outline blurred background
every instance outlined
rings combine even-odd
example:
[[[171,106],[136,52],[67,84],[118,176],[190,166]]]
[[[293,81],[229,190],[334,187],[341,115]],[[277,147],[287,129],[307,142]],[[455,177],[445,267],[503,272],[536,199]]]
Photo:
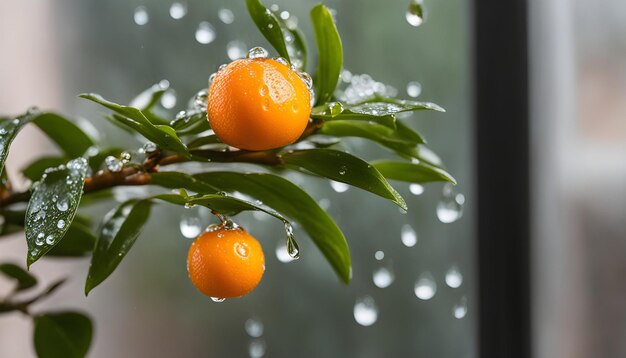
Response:
[[[86,299],[82,293],[89,260],[41,260],[31,270],[46,281],[68,276],[71,282],[37,309],[82,309],[94,318],[95,338],[90,357],[182,356],[239,357],[363,357],[404,356],[475,357],[474,275],[472,181],[468,8],[461,0],[428,3],[425,25],[416,28],[406,21],[407,1],[326,1],[335,14],[344,47],[345,67],[343,87],[349,84],[351,76],[366,74],[397,89],[399,97],[434,101],[448,110],[445,114],[421,113],[405,120],[428,137],[430,147],[441,156],[460,183],[454,190],[466,196],[462,215],[448,195],[443,204],[444,223],[438,219],[437,208],[442,199],[442,185],[395,185],[408,202],[409,213],[401,213],[396,206],[362,191],[326,181],[289,175],[324,206],[346,234],[352,254],[354,279],[349,286],[341,284],[319,252],[304,234],[298,235],[302,253],[299,261],[286,262],[282,224],[262,216],[240,215],[235,219],[259,239],[266,253],[267,269],[261,285],[247,297],[215,303],[197,292],[186,276],[186,253],[191,241],[180,232],[190,234],[199,223],[208,224],[208,214],[159,204],[147,228],[115,273]],[[0,4],[0,79],[0,113],[16,115],[33,104],[77,118],[77,123],[104,142],[138,149],[143,143],[119,131],[102,118],[103,109],[75,96],[84,92],[95,92],[123,104],[154,84],[166,79],[174,91],[160,104],[175,115],[198,90],[206,87],[208,76],[221,64],[245,54],[248,48],[259,45],[270,48],[248,16],[244,1],[132,1],[36,0],[27,2],[8,0]],[[33,357],[30,320],[18,315],[0,316],[0,357]],[[56,150],[33,127],[18,136],[8,166],[12,174],[38,156]],[[297,21],[307,36],[310,53],[316,52],[308,12],[318,1],[283,1],[275,3]],[[0,260],[22,263],[27,249],[22,234],[0,240]],[[344,144],[351,151],[372,159],[391,154],[355,139]],[[96,219],[116,204],[112,202],[93,209]],[[0,295],[9,288],[7,281],[0,281]],[[119,200],[133,193],[118,191]],[[308,70],[312,73],[315,63],[311,60]]]
[[[353,74],[366,74],[397,89],[400,97],[434,101],[448,110],[445,114],[420,113],[407,121],[426,136],[432,149],[440,155],[460,184],[454,189],[465,196],[462,216],[446,224],[436,215],[442,199],[442,185],[419,187],[394,182],[409,204],[408,214],[399,213],[396,206],[358,190],[296,176],[289,177],[307,189],[334,217],[347,236],[353,257],[354,279],[350,286],[341,285],[310,240],[300,234],[301,260],[289,263],[278,246],[284,235],[279,224],[250,214],[237,217],[262,242],[267,260],[267,272],[259,288],[245,298],[214,303],[197,293],[186,277],[185,258],[190,241],[182,235],[194,220],[207,214],[161,205],[135,246],[113,275],[85,299],[81,291],[89,260],[42,260],[32,270],[46,282],[69,275],[71,283],[40,305],[39,309],[83,309],[94,318],[96,329],[90,357],[174,356],[283,357],[375,357],[392,356],[477,357],[476,337],[475,212],[471,103],[471,4],[458,0],[426,1],[426,22],[416,28],[404,19],[408,1],[325,1],[334,10],[344,46],[345,67]],[[626,357],[626,289],[625,278],[626,208],[626,3],[620,0],[530,0],[529,6],[532,202],[532,293],[534,354],[538,357]],[[164,105],[173,113],[186,106],[187,99],[206,85],[208,75],[243,49],[266,44],[247,15],[243,1],[154,1],[4,0],[0,7],[0,114],[18,114],[33,104],[76,118],[104,142],[139,147],[142,143],[121,134],[102,119],[100,108],[75,97],[80,92],[96,92],[115,101],[128,103],[137,93],[166,78],[175,92]],[[30,321],[18,315],[0,316],[0,357],[33,357]],[[12,147],[8,169],[13,174],[37,156],[55,150],[33,127],[25,129]],[[314,44],[307,12],[316,1],[276,1],[276,5],[298,18],[313,53]],[[0,262],[23,262],[26,250],[22,234],[0,240]],[[351,150],[373,158],[389,154],[354,140],[345,144]],[[93,209],[100,217],[115,203]],[[9,283],[0,279],[0,296],[9,289]],[[119,199],[130,194],[119,191]]]

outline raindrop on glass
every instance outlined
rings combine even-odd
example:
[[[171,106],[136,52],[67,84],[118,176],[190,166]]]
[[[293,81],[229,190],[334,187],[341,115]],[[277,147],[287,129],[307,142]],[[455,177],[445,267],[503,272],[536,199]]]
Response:
[[[451,223],[456,221],[462,217],[463,211],[463,205],[465,201],[464,195],[459,193],[454,192],[452,184],[445,184],[442,193],[442,197],[440,201],[437,206],[437,216],[439,220],[443,223]]]
[[[208,44],[214,41],[216,37],[215,30],[213,26],[207,21],[204,21],[199,24],[197,29],[195,33],[195,40],[201,44]]]
[[[169,109],[173,108],[176,105],[177,101],[176,95],[174,91],[173,90],[169,90],[165,92],[164,92],[161,98],[161,104],[164,108]]]
[[[175,2],[173,3],[172,3],[169,9],[169,13],[172,18],[177,20],[183,18],[187,13],[187,8],[186,4],[179,2]]]
[[[349,188],[349,185],[344,183],[331,180],[330,183],[330,184],[332,188],[335,192],[340,193],[346,192]]]
[[[424,22],[424,18],[425,14],[422,0],[412,0],[409,4],[408,9],[406,13],[406,20],[411,26],[418,27]]]
[[[266,351],[266,345],[264,340],[262,339],[255,339],[250,342],[249,349],[249,354],[251,358],[260,358],[264,356]]]
[[[221,21],[225,24],[229,24],[233,23],[234,19],[234,13],[229,9],[225,8],[221,8],[218,12],[218,16]]]
[[[445,277],[445,281],[448,286],[452,288],[457,288],[461,286],[463,281],[463,277],[461,273],[457,267],[456,266],[452,266],[446,273]]]
[[[406,88],[407,94],[411,97],[415,98],[420,95],[422,91],[422,87],[420,83],[416,81],[412,81],[407,84],[407,90]]]
[[[214,297],[210,297],[210,298],[213,302],[220,303],[225,301],[225,298]]]
[[[380,288],[385,288],[392,284],[395,278],[394,272],[391,268],[385,267],[381,267],[375,270],[374,270],[372,278],[375,285]]]
[[[241,41],[237,40],[233,41],[232,41],[227,44],[227,54],[230,60],[235,60],[243,58],[245,58],[247,53],[246,48],[246,44]]]
[[[424,192],[424,188],[422,185],[418,184],[410,184],[409,187],[409,191],[414,195],[420,195]]]
[[[426,273],[421,274],[417,280],[414,287],[414,292],[416,296],[420,299],[425,300],[429,300],[435,295],[437,287],[433,276],[428,272],[424,272]]]
[[[378,309],[373,298],[370,296],[365,296],[357,299],[353,311],[355,321],[359,324],[363,326],[370,326],[376,322],[378,317]]]
[[[141,26],[147,24],[149,20],[149,16],[147,10],[145,6],[139,6],[135,9],[133,17],[134,21],[136,24]]]
[[[247,54],[247,58],[251,59],[262,58],[267,58],[269,54],[267,50],[262,47],[253,47],[253,48],[249,50]]]
[[[202,231],[203,229],[200,217],[196,216],[193,212],[188,214],[183,214],[180,221],[179,226],[181,233],[185,238],[192,239],[196,238]]]
[[[251,337],[256,338],[263,336],[264,326],[260,319],[256,317],[253,317],[245,321],[245,330],[247,334]]]
[[[401,233],[401,240],[403,244],[407,247],[412,247],[416,245],[417,241],[417,233],[410,225],[406,224],[402,226]]]

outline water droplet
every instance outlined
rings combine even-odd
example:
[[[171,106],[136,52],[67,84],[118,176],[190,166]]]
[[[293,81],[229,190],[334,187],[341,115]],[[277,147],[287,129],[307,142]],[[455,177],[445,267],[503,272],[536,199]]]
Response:
[[[125,151],[120,154],[120,159],[123,164],[126,164],[130,162],[132,158],[132,157],[131,153]]]
[[[144,152],[144,153],[149,154],[156,152],[157,150],[158,149],[156,144],[152,142],[146,142],[143,146],[142,148]]]
[[[281,19],[286,20],[290,17],[290,13],[287,11],[283,11],[279,13],[281,14],[279,15]]]
[[[251,358],[260,358],[264,356],[266,351],[266,344],[264,340],[262,339],[255,339],[250,342],[249,349],[249,354]]]
[[[195,33],[195,38],[198,43],[203,44],[208,44],[214,41],[216,37],[215,29],[208,21],[204,21],[199,24],[197,29]]]
[[[64,212],[68,210],[69,206],[68,201],[64,200],[60,200],[56,202],[56,206],[59,211]]]
[[[139,6],[135,9],[133,17],[134,21],[136,24],[141,26],[147,24],[149,20],[149,16],[147,10],[145,6]]]
[[[375,252],[374,256],[377,261],[380,261],[384,259],[385,255],[385,253],[383,251],[379,250]]]
[[[422,87],[420,83],[416,81],[412,81],[407,84],[407,90],[406,88],[407,94],[411,97],[415,98],[420,95],[422,91]]]
[[[356,300],[353,312],[355,320],[357,323],[363,326],[369,326],[373,324],[377,321],[378,315],[378,309],[373,298],[370,296],[365,296]]]
[[[264,326],[261,320],[257,317],[253,317],[245,321],[245,330],[247,334],[251,337],[256,338],[263,336]]]
[[[214,297],[210,297],[210,298],[213,302],[220,303],[225,301],[225,298]]]
[[[409,4],[408,9],[406,13],[406,20],[411,26],[418,27],[422,24],[424,20],[425,14],[423,6],[423,0],[412,0]]]
[[[226,64],[221,64],[218,68],[218,72],[223,70],[227,68],[228,65]]]
[[[274,60],[279,63],[286,66],[289,66],[289,63],[285,58],[281,57],[276,57]]]
[[[287,247],[286,242],[281,240],[282,241],[279,241],[275,251],[276,256],[279,261],[283,263],[286,263],[294,261],[294,260],[289,254]]]
[[[48,235],[45,240],[46,244],[50,245],[54,244],[54,236],[52,235]]]
[[[225,8],[221,8],[218,12],[218,16],[221,21],[225,24],[230,24],[234,22],[234,13],[229,9]]]
[[[234,248],[235,252],[241,257],[243,258],[247,258],[249,255],[249,249],[247,245],[248,244],[236,242],[238,243],[235,243]],[[221,233],[218,233],[218,237],[220,237]]]
[[[349,188],[349,185],[344,183],[331,180],[330,183],[330,184],[332,188],[335,192],[340,193],[346,192]]]
[[[339,170],[339,174],[341,175],[345,175],[347,171],[347,167],[345,166],[341,166]]]
[[[307,88],[307,89],[311,89],[313,86],[313,80],[311,76],[308,73],[304,72],[298,72],[298,76],[302,79],[305,84]]]
[[[332,102],[328,104],[328,106],[331,116],[336,116],[342,113],[344,109],[343,105],[339,102]]]
[[[417,241],[417,234],[415,230],[408,224],[406,224],[402,226],[401,233],[401,240],[403,244],[407,247],[412,247],[416,245]]]
[[[230,41],[227,45],[227,54],[230,60],[235,60],[243,58],[245,58],[247,53],[246,50],[246,45],[244,42],[237,40],[233,40],[235,41]]]
[[[120,160],[113,156],[107,156],[105,159],[105,164],[108,170],[112,172],[120,172],[123,168],[123,164]]]
[[[162,106],[166,109],[170,109],[174,107],[175,106],[177,102],[177,98],[174,90],[169,90],[165,92],[164,92],[162,96],[160,101]]]
[[[267,58],[269,54],[267,50],[262,47],[253,47],[253,48],[249,50],[247,54],[247,58],[252,59],[263,58]]]
[[[206,111],[208,103],[208,89],[203,89],[196,93],[193,100],[193,106],[195,110],[200,111]]]
[[[453,312],[453,316],[458,319],[461,319],[465,317],[467,313],[467,299],[464,295],[458,303],[454,305],[452,310]]]
[[[394,272],[391,268],[385,267],[381,267],[375,270],[374,270],[372,278],[375,285],[380,288],[385,288],[392,284],[395,278]]]
[[[423,300],[427,300],[431,299],[435,295],[437,287],[433,276],[428,272],[424,272],[426,273],[421,274],[417,280],[414,287],[414,293],[418,298]]]
[[[0,128],[0,135],[4,135],[7,134],[7,130],[4,128]]]
[[[461,273],[457,267],[456,266],[452,266],[446,273],[445,277],[445,281],[448,286],[452,288],[457,288],[461,286],[463,281],[463,277]]]
[[[299,259],[300,255],[300,251],[299,246],[294,238],[293,229],[292,225],[290,223],[286,222],[284,226],[287,236],[287,246],[286,244],[288,254],[291,258],[295,260]]]
[[[410,184],[409,187],[409,191],[414,195],[420,195],[424,192],[424,188],[422,185],[418,184]]]
[[[443,223],[451,223],[456,221],[462,217],[463,211],[463,205],[465,201],[465,197],[459,193],[455,193],[451,184],[445,184],[442,193],[442,197],[440,201],[437,206],[437,210],[436,210],[438,219]]]
[[[62,229],[65,227],[65,221],[62,219],[60,219],[57,223],[57,228]]]
[[[197,237],[202,231],[202,227],[201,220],[198,216],[191,214],[183,214],[180,221],[179,225],[180,231],[184,238],[193,239]]]
[[[39,233],[36,238],[35,241],[35,245],[40,246],[44,244],[44,240],[45,234],[43,233]]]
[[[279,10],[279,6],[276,4],[272,4],[269,9],[273,12],[278,12]]]
[[[186,4],[179,2],[175,2],[173,3],[172,3],[169,9],[169,13],[172,18],[176,20],[183,18],[187,13],[187,8]]]

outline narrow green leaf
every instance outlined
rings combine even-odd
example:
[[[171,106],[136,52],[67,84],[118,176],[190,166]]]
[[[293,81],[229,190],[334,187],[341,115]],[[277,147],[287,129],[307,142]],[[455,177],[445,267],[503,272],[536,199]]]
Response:
[[[406,162],[398,162],[383,160],[379,161],[375,161],[371,163],[384,176],[389,179],[415,183],[422,183],[440,181],[445,181],[456,185],[456,180],[448,173],[442,169],[423,162],[414,163]]]
[[[32,195],[26,213],[25,230],[28,247],[27,263],[28,267],[49,251],[61,241],[72,222],[82,196],[84,180],[88,170],[87,159],[79,158],[68,162],[67,166],[62,166],[45,173],[40,182],[34,185]]]
[[[59,115],[52,113],[44,113],[34,118],[33,123],[38,126],[64,153],[67,157],[74,158],[82,155],[86,152],[88,148],[94,145],[94,141],[75,124],[69,120]]]
[[[182,142],[176,133],[174,129],[166,125],[154,125],[139,109],[132,107],[117,104],[106,100],[99,95],[95,94],[83,94],[79,97],[90,100],[103,106],[117,113],[113,118],[138,132],[146,138],[164,148],[186,155],[188,155],[188,151],[186,146]]]
[[[338,120],[349,120],[358,121],[371,122],[383,125],[392,129],[396,128],[396,120],[395,116],[391,115],[378,115],[363,113],[358,113],[354,112],[349,109],[344,109],[341,113],[337,114],[323,113],[311,114],[311,118],[324,120],[322,121],[327,122]]]
[[[151,202],[146,200],[138,201],[132,200],[123,203],[115,209],[111,211],[104,217],[94,251],[86,282],[85,291],[86,295],[94,288],[104,281],[115,269],[134,244],[149,217],[151,209]]]
[[[317,133],[339,137],[357,137],[369,139],[382,144],[411,145],[415,145],[423,143],[423,139],[418,135],[417,137],[402,134],[397,131],[382,125],[360,121],[341,120],[327,121]]]
[[[275,15],[262,4],[260,0],[246,0],[248,11],[252,19],[262,34],[274,48],[280,56],[290,61],[290,59],[284,39],[281,27]]]
[[[66,157],[51,156],[49,157],[42,157],[29,164],[26,168],[22,169],[22,174],[27,178],[34,182],[40,179],[44,173],[46,169],[51,168],[57,167],[68,162]]]
[[[8,263],[0,264],[0,272],[6,276],[14,279],[17,283],[16,291],[21,291],[32,287],[37,284],[37,279],[25,270],[18,266],[14,264]]]
[[[223,145],[223,143],[217,136],[213,134],[214,135],[210,135],[202,137],[196,138],[187,144],[188,148],[191,150],[200,148],[204,146],[210,145],[217,144]]]
[[[34,345],[38,358],[82,358],[86,356],[92,341],[93,326],[91,320],[86,316],[77,312],[57,312],[53,313],[46,313],[35,316],[34,321]]]
[[[247,174],[231,172],[212,172],[194,175],[197,179],[229,192],[238,191],[262,201],[266,205],[274,209],[299,223],[323,254],[343,282],[348,283],[351,278],[351,265],[350,254],[347,243],[343,234],[331,217],[304,191],[296,185],[281,177],[272,174],[258,173]]]
[[[64,239],[47,253],[47,257],[79,257],[84,256],[93,251],[96,240],[96,238],[89,228],[84,225],[80,224],[74,221],[66,233]]]
[[[31,109],[25,114],[13,119],[4,119],[0,121],[0,173],[3,173],[4,165],[9,152],[10,145],[23,126],[33,120],[38,115],[42,113],[35,109]]]
[[[423,102],[382,97],[375,97],[375,98],[347,107],[352,111],[358,113],[381,115],[397,114],[397,113],[418,111],[423,110],[431,110],[441,112],[445,112],[445,109],[434,103],[428,102]]]
[[[219,190],[208,184],[197,180],[193,177],[185,173],[179,172],[159,172],[151,174],[151,184],[171,189],[184,189],[196,192],[202,194],[216,194]]]
[[[318,104],[327,102],[332,98],[338,82],[343,62],[343,51],[340,37],[328,8],[321,4],[312,7],[311,14],[311,18],[314,30],[318,53],[318,66],[315,78],[316,80],[316,93],[317,97],[316,102]]]
[[[172,129],[173,127],[179,135],[188,135],[197,134],[211,129],[210,125],[208,120],[206,111],[200,111],[194,110],[192,111],[186,111],[184,115],[177,115],[175,120],[171,122]]]
[[[303,168],[315,174],[360,188],[392,201],[403,209],[407,208],[404,200],[400,195],[387,181],[376,168],[359,158],[345,152],[329,149],[314,149],[310,150],[302,150],[288,151],[281,156],[285,164]]]

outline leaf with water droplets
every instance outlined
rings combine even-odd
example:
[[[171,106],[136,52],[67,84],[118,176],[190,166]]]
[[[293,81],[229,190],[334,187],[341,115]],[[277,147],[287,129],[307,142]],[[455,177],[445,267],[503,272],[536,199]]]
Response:
[[[406,162],[399,162],[383,160],[371,162],[371,164],[382,173],[385,177],[389,179],[415,183],[424,183],[429,182],[444,181],[456,184],[456,180],[448,173],[442,169],[423,162],[414,163]]]
[[[55,246],[47,253],[46,257],[79,257],[84,256],[93,251],[96,240],[95,236],[88,227],[77,222],[75,217],[75,220],[69,228],[61,242]]]
[[[0,173],[3,173],[4,166],[9,150],[11,144],[17,134],[23,126],[34,119],[40,112],[35,110],[33,110],[14,119],[4,119],[0,121]]]
[[[197,179],[225,191],[243,193],[261,201],[267,206],[272,208],[292,219],[298,223],[320,250],[343,282],[348,283],[351,278],[351,263],[350,254],[346,240],[340,229],[330,216],[319,206],[317,202],[298,186],[279,176],[263,173],[255,173],[247,174],[232,172],[211,172],[194,175]]]
[[[406,112],[409,112],[425,110],[431,110],[441,112],[445,112],[445,109],[434,103],[399,99],[395,98],[377,97],[349,107],[350,110],[357,113],[372,114],[381,116]]]
[[[336,181],[345,183],[365,190],[387,199],[393,202],[405,210],[407,209],[405,201],[395,189],[389,184],[385,178],[376,168],[359,158],[345,152],[329,149],[313,149],[311,150],[303,150],[289,151],[281,155],[281,157],[285,164],[303,168],[313,173]]]
[[[89,318],[81,313],[73,312],[56,312],[36,315],[34,318],[34,345],[38,357],[43,358],[81,358],[85,357],[89,349],[92,339],[93,324]]]
[[[75,124],[69,120],[59,115],[52,113],[43,113],[33,119],[33,123],[39,127],[65,154],[68,158],[74,158],[82,155],[86,152],[88,148],[94,145],[94,141]]]
[[[341,120],[325,122],[321,129],[316,133],[339,137],[355,137],[366,138],[386,146],[414,146],[424,142],[421,136],[414,137],[410,137],[388,127],[379,124],[360,121]]]
[[[87,99],[99,104],[115,112],[113,119],[133,129],[149,140],[166,149],[168,149],[187,156],[189,155],[187,148],[182,142],[173,128],[166,125],[155,125],[149,120],[141,110],[133,107],[117,104],[109,101],[96,94],[81,94],[79,97]]]
[[[317,97],[316,104],[328,102],[332,98],[338,82],[343,63],[343,52],[341,40],[331,14],[327,7],[322,4],[319,4],[311,9],[311,18],[314,30],[318,53],[318,66],[316,74],[316,93]]]
[[[341,113],[337,114],[331,114],[329,109],[327,112],[322,110],[315,114],[313,113],[311,114],[311,118],[316,119],[323,120],[324,123],[336,120],[344,120],[363,121],[367,123],[371,122],[386,126],[392,129],[396,129],[396,120],[395,116],[391,115],[376,115],[365,113],[360,113],[354,112],[349,109],[344,109]]]
[[[72,222],[82,196],[84,180],[89,167],[86,159],[80,158],[70,161],[67,165],[46,171],[40,182],[33,186],[33,191],[26,211],[25,232],[28,246],[27,265],[29,266],[49,251],[61,241]],[[64,225],[58,224],[63,219]]]
[[[178,189],[182,188],[202,194],[215,194],[220,190],[208,184],[198,180],[192,176],[181,172],[164,172],[151,173],[151,184],[171,189]]]
[[[260,0],[246,0],[247,9],[252,19],[262,34],[274,48],[278,53],[282,57],[289,60],[290,59],[285,42],[282,29],[275,15],[262,4]]]
[[[170,124],[176,131],[180,135],[186,135],[197,134],[211,129],[209,122],[207,118],[206,108],[203,110],[194,110],[182,111],[177,114],[176,117]]]
[[[37,279],[25,270],[20,267],[14,264],[9,263],[0,264],[0,273],[1,273],[15,280],[17,283],[15,290],[18,291],[24,290],[32,287],[37,284]]]
[[[147,200],[131,200],[121,204],[116,208],[110,211],[104,218],[100,228],[100,233],[96,243],[85,287],[85,293],[86,295],[94,288],[104,281],[115,269],[134,244],[150,215],[151,207],[151,202]]]
[[[212,145],[218,145],[222,146],[224,145],[222,141],[214,134],[210,135],[209,135],[193,139],[191,142],[187,143],[188,148],[191,150],[197,149],[205,146]]]

